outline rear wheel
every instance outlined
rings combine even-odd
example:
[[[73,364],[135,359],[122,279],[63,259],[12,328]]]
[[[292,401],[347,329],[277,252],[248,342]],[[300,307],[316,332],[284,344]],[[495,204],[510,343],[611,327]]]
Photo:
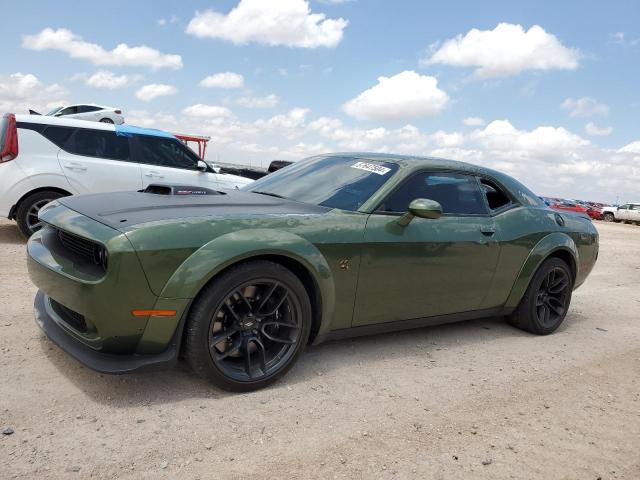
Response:
[[[603,217],[604,221],[609,222],[614,222],[615,220],[613,213],[608,212],[603,215]]]
[[[185,336],[185,356],[194,371],[221,388],[234,391],[250,391],[264,387],[274,382],[291,368],[303,350],[308,340],[311,324],[311,306],[306,290],[300,281],[291,271],[276,263],[261,260],[250,262],[233,267],[207,286],[197,298],[189,314]]]
[[[573,287],[573,277],[569,266],[562,260],[558,258],[549,258],[541,265],[534,276],[517,309],[509,318],[509,322],[516,327],[534,334],[545,335],[554,332],[564,320],[570,304]]]
[[[113,120],[112,120],[108,118],[104,118],[100,120],[100,124],[101,123],[113,124],[114,123]]]
[[[38,214],[41,208],[48,203],[63,196],[60,192],[52,191],[41,191],[32,194],[23,199],[20,203],[16,212],[16,221],[21,232],[27,239],[34,233],[43,227],[38,217]]]

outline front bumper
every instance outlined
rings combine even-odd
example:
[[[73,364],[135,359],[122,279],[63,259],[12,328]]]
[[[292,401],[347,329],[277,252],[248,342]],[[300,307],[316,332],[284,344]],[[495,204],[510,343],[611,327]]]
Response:
[[[35,320],[40,327],[52,341],[68,354],[84,365],[93,370],[101,373],[120,374],[163,369],[173,366],[177,361],[183,321],[181,323],[167,349],[163,353],[152,355],[126,354],[108,354],[93,349],[77,340],[62,329],[59,324],[61,320],[59,318],[55,319],[56,314],[51,305],[49,297],[39,290],[35,298],[34,306]]]

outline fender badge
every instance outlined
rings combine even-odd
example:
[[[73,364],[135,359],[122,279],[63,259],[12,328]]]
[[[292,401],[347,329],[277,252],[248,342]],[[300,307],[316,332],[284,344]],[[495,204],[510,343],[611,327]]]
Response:
[[[339,261],[339,268],[342,270],[349,270],[350,268],[350,263],[349,259],[344,259]]]

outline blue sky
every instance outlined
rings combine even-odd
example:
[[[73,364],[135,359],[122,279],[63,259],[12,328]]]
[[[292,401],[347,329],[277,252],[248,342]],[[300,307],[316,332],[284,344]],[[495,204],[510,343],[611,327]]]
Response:
[[[262,0],[184,2],[13,2],[3,9],[3,41],[0,47],[0,110],[44,109],[58,102],[94,102],[123,108],[127,122],[212,136],[209,159],[265,165],[274,158],[295,159],[325,151],[368,150],[443,156],[483,164],[509,172],[543,194],[610,200],[640,199],[640,135],[638,131],[640,54],[639,2],[463,1],[440,2],[363,0],[346,1]],[[121,43],[129,48],[112,51]],[[153,51],[136,50],[144,45]],[[207,83],[202,79],[219,74]]]

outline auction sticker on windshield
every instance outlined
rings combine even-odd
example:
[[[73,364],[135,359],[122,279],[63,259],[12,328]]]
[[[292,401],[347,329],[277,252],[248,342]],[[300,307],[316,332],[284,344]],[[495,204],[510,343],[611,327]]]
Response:
[[[373,164],[365,162],[357,162],[350,167],[358,169],[381,175],[384,175],[390,171],[390,168],[385,167],[380,165]]]

